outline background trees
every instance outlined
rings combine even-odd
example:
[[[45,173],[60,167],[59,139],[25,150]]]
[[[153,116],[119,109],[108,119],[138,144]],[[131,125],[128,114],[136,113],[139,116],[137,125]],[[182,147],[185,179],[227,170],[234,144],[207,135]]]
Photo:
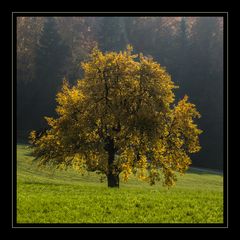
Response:
[[[36,49],[35,66],[35,80],[32,89],[31,114],[34,116],[33,119],[43,118],[42,117],[53,113],[55,108],[55,103],[51,100],[55,98],[55,96],[57,91],[63,79],[66,74],[65,64],[69,54],[69,50],[68,46],[64,43],[59,34],[57,28],[56,22],[54,18],[49,17],[45,19],[41,35]],[[36,123],[32,121],[32,126],[37,127],[44,127],[43,123],[39,125],[39,122]]]
[[[122,50],[128,42],[133,45],[136,52],[142,52],[146,55],[151,55],[172,74],[172,80],[181,87],[175,90],[176,98],[181,99],[186,92],[192,100],[197,106],[202,115],[198,125],[205,131],[201,136],[202,151],[193,159],[193,164],[206,167],[221,168],[223,163],[222,143],[223,135],[223,19],[219,17],[94,17],[54,17],[54,29],[55,43],[60,47],[54,53],[49,44],[45,43],[45,51],[47,46],[54,59],[52,68],[55,69],[55,60],[62,71],[47,79],[45,84],[41,84],[42,74],[40,67],[44,65],[44,59],[38,53],[44,47],[39,45],[41,39],[51,37],[43,29],[49,20],[43,17],[18,17],[17,22],[17,122],[18,137],[23,132],[29,132],[34,126],[40,126],[39,115],[35,114],[29,115],[40,102],[45,100],[49,103],[43,108],[50,116],[54,114],[55,99],[54,94],[65,75],[72,84],[82,75],[79,65],[80,61],[84,60],[88,54],[97,43],[101,50]],[[64,61],[58,64],[58,60]]]

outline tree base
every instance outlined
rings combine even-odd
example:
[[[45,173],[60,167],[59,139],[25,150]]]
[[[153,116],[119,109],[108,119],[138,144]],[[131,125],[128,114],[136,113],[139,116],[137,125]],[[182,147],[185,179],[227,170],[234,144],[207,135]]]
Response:
[[[108,183],[108,187],[115,187],[119,188],[119,176],[113,175],[114,174],[109,174],[107,177]]]

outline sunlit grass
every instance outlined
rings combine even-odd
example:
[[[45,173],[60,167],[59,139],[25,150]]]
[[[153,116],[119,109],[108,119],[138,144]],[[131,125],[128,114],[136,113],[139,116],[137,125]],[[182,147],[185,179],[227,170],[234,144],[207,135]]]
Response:
[[[84,176],[72,170],[64,171],[58,171],[38,169],[35,164],[32,164],[32,158],[29,154],[29,150],[26,145],[17,145],[17,222],[20,223],[223,223],[223,175],[196,172],[198,171],[190,172],[179,178],[176,186],[169,189],[163,187],[159,184],[152,186],[133,177],[126,183],[121,182],[119,189],[108,189],[106,182],[100,182],[98,175],[91,173]]]

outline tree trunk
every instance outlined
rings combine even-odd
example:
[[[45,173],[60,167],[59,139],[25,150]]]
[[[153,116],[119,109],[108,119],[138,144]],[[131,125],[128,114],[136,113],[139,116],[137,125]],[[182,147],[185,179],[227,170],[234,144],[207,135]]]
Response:
[[[107,177],[108,183],[108,187],[118,187],[119,189],[119,175],[115,175],[110,173],[110,175],[109,173]]]
[[[115,157],[115,153],[114,140],[109,137],[107,140],[107,145],[106,143],[105,149],[107,150],[108,154],[108,174],[107,172],[108,187],[119,187],[119,173],[116,172],[115,169],[114,165],[113,165]]]

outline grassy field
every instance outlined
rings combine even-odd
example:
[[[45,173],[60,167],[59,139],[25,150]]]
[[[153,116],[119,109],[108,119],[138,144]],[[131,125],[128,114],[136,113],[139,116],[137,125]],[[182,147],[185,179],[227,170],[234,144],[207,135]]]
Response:
[[[38,169],[32,162],[32,158],[26,145],[17,145],[17,223],[223,223],[223,175],[211,174],[194,170],[190,171],[185,175],[179,178],[176,186],[170,189],[165,188],[158,184],[154,186],[150,186],[146,183],[138,180],[133,177],[126,183],[120,182],[120,189],[108,189],[105,182],[100,182],[99,177],[94,173],[82,176],[72,170],[64,171],[42,170]]]

